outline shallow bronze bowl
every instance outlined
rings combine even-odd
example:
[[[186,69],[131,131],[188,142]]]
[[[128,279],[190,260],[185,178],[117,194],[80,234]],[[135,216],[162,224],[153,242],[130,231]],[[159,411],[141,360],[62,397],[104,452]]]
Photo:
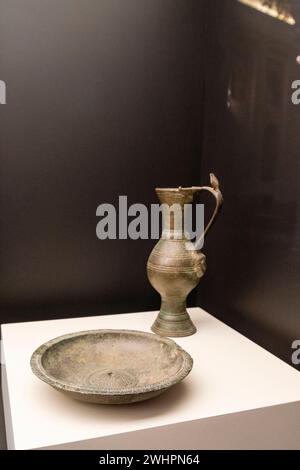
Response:
[[[31,368],[36,376],[56,389],[65,393],[81,401],[104,404],[120,404],[131,403],[148,399],[158,395],[185,378],[192,369],[193,361],[189,354],[180,347],[172,340],[148,333],[126,330],[91,330],[65,335],[51,340],[39,347],[33,354],[31,358]]]

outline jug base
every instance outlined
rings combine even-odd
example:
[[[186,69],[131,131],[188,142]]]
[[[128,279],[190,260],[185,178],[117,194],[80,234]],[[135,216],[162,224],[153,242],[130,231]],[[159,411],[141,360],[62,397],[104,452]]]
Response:
[[[187,312],[185,318],[178,321],[175,316],[174,320],[167,319],[162,318],[161,314],[159,314],[151,328],[154,333],[164,337],[173,337],[171,338],[180,337],[186,337],[195,334],[197,330],[195,326],[189,316]]]

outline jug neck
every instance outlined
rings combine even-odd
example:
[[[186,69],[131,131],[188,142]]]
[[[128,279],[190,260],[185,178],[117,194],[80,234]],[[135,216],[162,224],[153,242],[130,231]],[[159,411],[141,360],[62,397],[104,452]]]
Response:
[[[157,188],[156,192],[162,206],[163,226],[162,238],[174,239],[179,240],[185,239],[184,226],[184,208],[185,204],[191,204],[193,201],[194,192],[192,188]]]

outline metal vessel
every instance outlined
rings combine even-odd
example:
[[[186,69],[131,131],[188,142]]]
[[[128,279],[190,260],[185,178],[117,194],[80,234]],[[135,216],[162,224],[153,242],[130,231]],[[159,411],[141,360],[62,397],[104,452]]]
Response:
[[[162,393],[185,378],[192,369],[193,361],[189,354],[180,347],[172,340],[149,333],[127,330],[92,330],[65,335],[51,340],[38,348],[31,357],[31,369],[37,377],[54,388],[80,401],[103,404],[123,404],[137,402],[149,399]]]
[[[151,253],[147,265],[147,272],[150,283],[161,296],[161,306],[159,314],[152,327],[152,331],[162,336],[179,337],[188,336],[195,333],[196,329],[190,318],[186,308],[186,297],[198,284],[206,269],[206,257],[197,247],[205,236],[215,220],[223,201],[223,197],[219,188],[219,183],[215,175],[210,174],[211,187],[167,188],[157,188],[156,192],[161,204],[170,209],[163,212],[163,234]],[[202,191],[207,191],[214,196],[216,203],[214,213],[199,240],[194,245],[187,237],[184,228],[184,213],[185,205],[193,203],[194,195]]]

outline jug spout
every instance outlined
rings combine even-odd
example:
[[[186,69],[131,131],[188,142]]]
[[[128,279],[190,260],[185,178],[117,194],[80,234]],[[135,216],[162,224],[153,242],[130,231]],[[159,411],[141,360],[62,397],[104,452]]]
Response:
[[[156,188],[156,192],[158,197],[161,204],[166,204],[170,206],[174,204],[178,204],[183,207],[185,204],[189,204],[193,202],[195,192],[192,187],[188,188],[177,187],[179,188]]]

